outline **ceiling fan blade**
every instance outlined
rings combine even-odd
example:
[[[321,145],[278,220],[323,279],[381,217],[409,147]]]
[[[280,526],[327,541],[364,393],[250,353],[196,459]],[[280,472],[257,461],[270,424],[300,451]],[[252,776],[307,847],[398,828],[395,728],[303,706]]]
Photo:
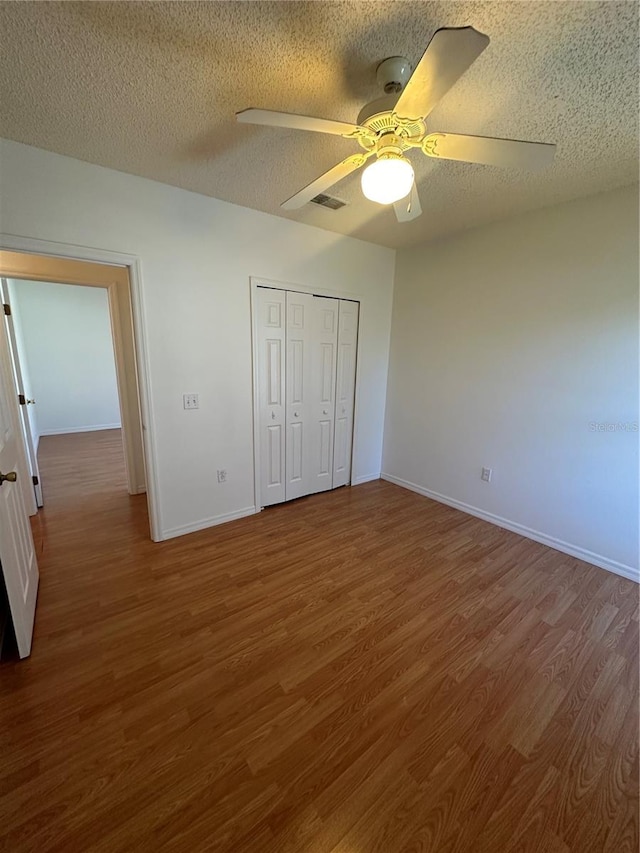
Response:
[[[357,138],[362,135],[371,136],[371,132],[366,128],[350,123],[262,109],[250,108],[236,113],[236,117],[239,122],[246,123],[303,130]]]
[[[315,197],[362,166],[371,155],[372,152],[355,154],[347,158],[322,175],[303,189],[281,204],[282,208],[288,210],[298,209]]]
[[[461,28],[444,28],[436,31],[403,91],[394,109],[396,115],[403,118],[414,119],[425,117],[432,111],[440,99],[446,94],[489,44],[490,38],[469,26]]]
[[[447,133],[434,133],[428,135],[423,142],[423,152],[431,157],[463,161],[487,165],[535,170],[543,168],[551,164],[555,155],[556,145],[552,144],[495,138]]]
[[[422,211],[416,185],[414,180],[411,191],[408,196],[393,204],[397,220],[401,222],[411,221],[421,215]]]

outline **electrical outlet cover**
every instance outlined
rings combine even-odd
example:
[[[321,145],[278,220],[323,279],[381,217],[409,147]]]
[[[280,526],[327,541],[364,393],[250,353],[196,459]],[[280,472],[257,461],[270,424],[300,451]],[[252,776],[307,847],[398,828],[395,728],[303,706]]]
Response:
[[[192,409],[199,409],[199,403],[198,394],[183,394],[183,406],[185,410]]]

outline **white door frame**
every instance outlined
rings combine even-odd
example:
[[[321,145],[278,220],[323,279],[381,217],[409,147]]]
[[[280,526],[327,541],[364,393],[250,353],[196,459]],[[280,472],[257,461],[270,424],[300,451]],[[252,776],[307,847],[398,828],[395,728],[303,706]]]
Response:
[[[128,274],[131,318],[137,373],[139,406],[142,425],[142,438],[150,532],[152,541],[161,541],[162,521],[159,510],[157,473],[158,469],[155,442],[155,420],[149,391],[150,385],[150,370],[145,332],[144,305],[142,290],[142,276],[141,263],[138,256],[110,251],[0,233],[0,250],[20,252],[59,259],[90,262],[127,268]],[[118,316],[119,303],[115,288],[108,287],[109,303],[113,331],[122,316]],[[6,274],[7,279],[25,277]],[[118,344],[114,333],[114,344]]]
[[[331,298],[355,301],[359,303],[359,325],[362,325],[363,309],[362,296],[345,290],[335,290],[328,287],[303,285],[260,277],[250,276],[251,335],[252,345],[252,387],[254,466],[254,497],[256,513],[262,511],[260,480],[261,465],[259,436],[260,432],[259,419],[259,391],[257,357],[258,347],[257,316],[257,303],[256,294],[258,287],[265,287],[311,294]],[[358,415],[358,376],[361,364],[360,351],[362,335],[358,334],[357,349],[353,424],[353,439],[351,451],[352,465],[351,470],[353,479],[353,460],[355,453],[357,438],[356,426]]]

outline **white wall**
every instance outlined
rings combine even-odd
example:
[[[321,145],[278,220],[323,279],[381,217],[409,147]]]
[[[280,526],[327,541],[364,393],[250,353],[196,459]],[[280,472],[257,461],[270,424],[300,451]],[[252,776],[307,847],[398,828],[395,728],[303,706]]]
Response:
[[[153,182],[4,140],[0,148],[1,231],[11,234],[132,254],[141,258],[144,326],[147,338],[154,435],[158,459],[160,525],[165,537],[251,510],[254,505],[251,366],[250,276],[347,291],[361,298],[359,365],[353,475],[357,479],[380,474],[395,252],[391,250]],[[200,410],[183,411],[182,395],[188,391],[200,394]],[[228,469],[228,483],[216,483],[216,468]]]
[[[390,477],[473,512],[477,512],[575,554],[628,575],[638,577],[638,431],[599,431],[594,424],[638,424],[638,189],[632,187],[547,209],[469,232],[435,245],[398,252],[396,270],[383,471]],[[482,466],[494,469],[490,485],[480,480]]]
[[[101,288],[15,280],[10,282],[12,302],[19,316],[22,347],[21,367],[26,367],[29,378],[29,397],[35,398],[36,404],[28,409],[37,412],[39,434],[43,435],[115,428],[121,426],[107,290]]]

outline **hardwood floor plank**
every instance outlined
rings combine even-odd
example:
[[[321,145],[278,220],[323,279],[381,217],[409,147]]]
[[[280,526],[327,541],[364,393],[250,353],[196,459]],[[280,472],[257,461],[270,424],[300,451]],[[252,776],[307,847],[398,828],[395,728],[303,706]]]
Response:
[[[46,504],[32,522],[42,577],[32,657],[0,664],[0,849],[18,853],[168,851],[172,853],[353,853],[517,853],[637,853],[638,838],[638,587],[626,580],[382,481],[305,498],[238,521],[158,544],[149,541],[145,497],[127,495],[119,430],[41,438],[40,461]]]

